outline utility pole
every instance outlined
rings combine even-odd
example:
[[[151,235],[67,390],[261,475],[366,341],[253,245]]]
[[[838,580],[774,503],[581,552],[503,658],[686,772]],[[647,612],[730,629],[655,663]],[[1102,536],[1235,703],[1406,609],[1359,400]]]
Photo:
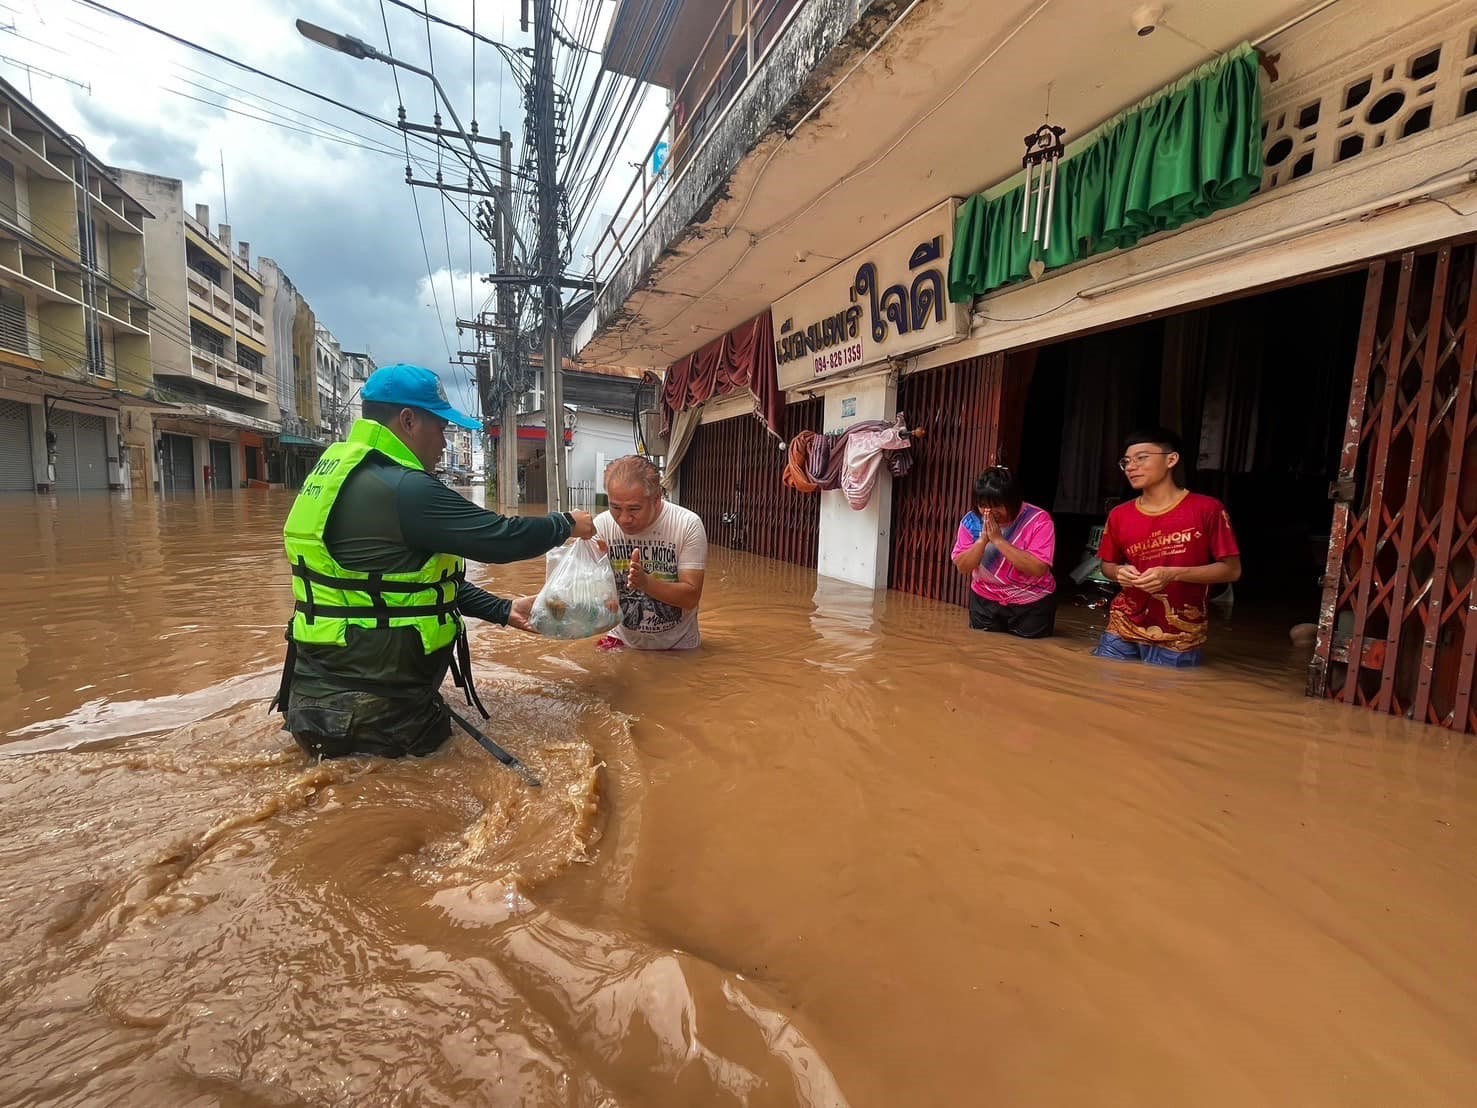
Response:
[[[491,383],[490,358],[485,350],[479,334],[478,349],[475,360],[475,376],[478,401],[478,418],[483,422],[480,437],[483,448],[485,465],[490,465],[492,458],[492,439],[488,424],[491,411]],[[485,319],[485,313],[478,317],[480,321]]]
[[[475,363],[475,375],[478,400],[478,417],[482,423],[482,431],[479,437],[483,447],[484,465],[490,467],[493,461],[491,432],[488,425],[491,412],[491,400],[492,396],[490,359],[479,341],[479,348]],[[479,319],[486,317],[484,313]]]
[[[408,185],[496,200],[495,205],[484,205],[477,226],[499,252],[498,272],[483,279],[498,286],[498,326],[487,324],[485,314],[467,324],[479,333],[479,357],[485,349],[480,337],[494,332],[503,348],[500,379],[493,381],[493,392],[503,397],[503,452],[499,471],[508,476],[503,484],[504,504],[516,504],[517,396],[523,388],[522,349],[517,330],[519,312],[512,299],[511,286],[520,285],[540,294],[546,418],[547,499],[550,510],[563,511],[569,499],[564,448],[562,306],[562,289],[592,290],[594,278],[570,278],[564,274],[560,237],[566,209],[558,178],[563,109],[554,77],[554,0],[521,0],[521,29],[528,31],[532,7],[534,40],[533,61],[525,93],[525,149],[536,162],[537,246],[520,273],[513,263],[513,243],[529,253],[511,218],[511,139],[505,131],[497,141],[477,135],[475,119],[468,132],[433,72],[387,54],[354,37],[333,32],[300,19],[295,22],[300,33],[311,41],[356,59],[370,59],[429,78],[450,115],[454,128],[443,128],[438,110],[432,127],[408,122],[401,108],[400,130],[445,140],[456,139],[466,146],[469,175],[465,186],[448,184],[438,171],[434,182],[416,179],[409,163],[405,171]],[[479,145],[502,146],[503,160],[500,188],[480,156]],[[448,24],[483,41],[491,41],[455,24]],[[415,7],[404,0],[391,1],[414,12]],[[422,11],[428,22],[447,23]],[[511,49],[494,42],[507,56]]]
[[[542,287],[543,362],[545,385],[546,461],[548,509],[552,512],[565,510],[568,494],[564,448],[562,359],[562,303],[558,280],[562,269],[559,245],[559,197],[555,127],[556,94],[553,75],[553,0],[535,0],[534,53],[530,94],[533,102],[537,164],[538,234],[537,271]]]
[[[496,313],[481,311],[474,320],[457,319],[458,330],[471,329],[477,337],[476,351],[459,351],[458,364],[474,365],[485,438],[485,455],[499,473],[494,502],[507,514],[517,509],[519,498],[517,476],[518,454],[518,398],[525,381],[517,334],[518,314],[511,282],[499,279],[496,283]],[[499,203],[486,208],[477,225],[493,248],[495,277],[516,277],[515,238],[509,215],[509,204]],[[502,150],[501,183],[504,197],[512,194],[512,139],[504,129],[497,143]],[[499,416],[502,432],[494,455],[491,432],[485,429],[494,414]]]
[[[522,357],[517,335],[517,317],[513,288],[505,282],[496,287],[497,323],[501,329],[498,333],[497,344],[500,377],[502,381],[501,400],[501,435],[499,447],[499,493],[504,512],[514,512],[519,505],[518,466],[518,386],[522,377]],[[508,215],[509,203],[498,206],[497,231],[498,266],[501,273],[512,273],[513,231]],[[500,134],[502,149],[502,182],[504,198],[512,196],[512,139],[508,131],[502,130]]]

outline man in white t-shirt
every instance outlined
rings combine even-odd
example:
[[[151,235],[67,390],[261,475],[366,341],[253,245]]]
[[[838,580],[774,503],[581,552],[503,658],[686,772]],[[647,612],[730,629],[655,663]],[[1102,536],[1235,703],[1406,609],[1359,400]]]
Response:
[[[666,502],[658,468],[647,459],[634,455],[612,461],[606,468],[605,485],[609,508],[594,520],[597,537],[607,545],[617,581],[622,615],[621,623],[599,644],[604,648],[629,647],[648,650],[689,649],[699,646],[698,609],[703,589],[707,542],[701,519],[688,509]]]

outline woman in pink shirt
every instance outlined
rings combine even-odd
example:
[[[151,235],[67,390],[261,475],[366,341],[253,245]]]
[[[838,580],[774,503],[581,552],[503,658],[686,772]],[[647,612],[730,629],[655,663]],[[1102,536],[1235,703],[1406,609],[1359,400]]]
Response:
[[[1056,584],[1051,571],[1055,540],[1053,520],[1045,510],[1024,502],[1019,481],[1007,467],[997,466],[983,472],[976,483],[974,499],[977,508],[961,520],[952,554],[954,565],[971,580],[970,625],[973,629],[1009,633],[1026,638],[1047,637],[1053,633],[1056,605]]]

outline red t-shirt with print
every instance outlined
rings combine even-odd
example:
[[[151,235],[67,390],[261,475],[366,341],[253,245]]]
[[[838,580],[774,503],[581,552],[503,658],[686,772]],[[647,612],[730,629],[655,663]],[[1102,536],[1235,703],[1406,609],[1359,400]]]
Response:
[[[1160,514],[1149,514],[1135,501],[1118,506],[1109,515],[1098,553],[1103,561],[1145,570],[1155,567],[1199,567],[1240,554],[1226,509],[1216,498],[1187,492],[1177,504]],[[1187,651],[1203,645],[1207,636],[1207,609],[1208,585],[1170,582],[1163,593],[1153,595],[1135,587],[1124,587],[1110,608],[1107,631],[1128,641]]]

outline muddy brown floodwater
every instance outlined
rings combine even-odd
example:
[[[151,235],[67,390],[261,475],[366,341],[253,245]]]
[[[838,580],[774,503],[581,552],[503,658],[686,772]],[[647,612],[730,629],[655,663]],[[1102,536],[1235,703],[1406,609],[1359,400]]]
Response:
[[[1063,638],[1026,644],[969,634],[958,609],[819,582],[812,573],[718,550],[709,571],[701,652],[685,656],[611,655],[480,626],[474,648],[492,733],[538,768],[546,787],[530,791],[463,736],[425,761],[308,763],[267,713],[289,600],[278,553],[285,494],[227,494],[207,500],[0,499],[0,1100],[7,1104],[844,1105],[1470,1105],[1477,1072],[1477,770],[1468,740],[1299,696],[1303,660],[1281,634],[1199,673],[1157,673],[1087,658],[1093,614],[1068,615]],[[478,569],[482,582],[510,594],[537,586],[541,565]]]

